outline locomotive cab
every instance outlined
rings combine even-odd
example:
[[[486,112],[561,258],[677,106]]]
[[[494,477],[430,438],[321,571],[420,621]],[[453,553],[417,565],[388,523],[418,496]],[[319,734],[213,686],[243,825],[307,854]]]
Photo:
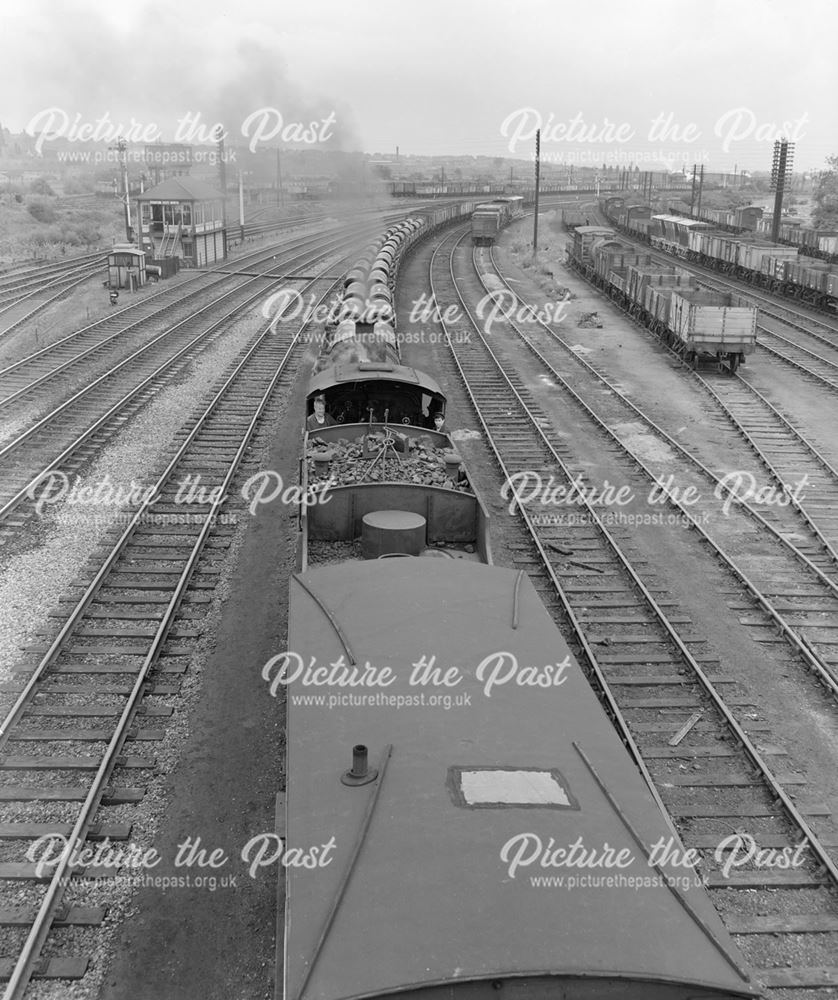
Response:
[[[312,379],[307,397],[306,416],[314,412],[314,398],[321,395],[325,397],[326,413],[339,424],[389,423],[410,425],[416,427],[433,428],[433,414],[445,411],[445,397],[434,380],[415,369],[387,362],[362,362],[354,364],[339,364],[325,369]]]

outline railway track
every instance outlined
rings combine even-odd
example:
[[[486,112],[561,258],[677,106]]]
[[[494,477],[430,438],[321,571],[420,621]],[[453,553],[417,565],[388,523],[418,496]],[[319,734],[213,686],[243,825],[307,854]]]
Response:
[[[838,390],[838,364],[766,328],[759,326],[758,350],[766,352],[771,358],[795,369],[833,392]]]
[[[735,431],[758,457],[776,485],[788,496],[790,505],[796,509],[832,553],[838,546],[838,516],[835,512],[838,499],[838,469],[759,391],[740,369],[732,379],[728,373],[716,377],[693,372],[695,378],[722,411]],[[765,344],[765,338],[770,336],[805,354],[812,354],[786,338],[760,327],[762,338],[760,345],[771,355],[778,354]],[[773,516],[773,509],[768,507],[763,515],[781,531],[782,527]],[[817,372],[798,364],[803,372],[825,382]],[[818,550],[804,545],[803,550],[810,557],[816,556]],[[800,497],[795,496],[796,486],[805,482],[805,489]],[[783,362],[795,364],[788,355],[777,355]],[[672,348],[667,348],[675,359],[681,361],[680,357]],[[814,467],[814,479],[808,475]]]
[[[49,291],[53,292],[15,320],[0,330],[0,340],[12,334],[71,291],[104,271],[103,264],[90,264],[81,266],[64,276],[52,279],[45,284],[15,297],[5,305],[0,306],[0,316],[15,308],[28,299],[38,297]]]
[[[738,373],[736,378],[703,376],[696,373],[697,380],[707,391],[726,415],[734,429],[760,459],[777,484],[790,495],[792,505],[799,508],[809,523],[815,526],[832,551],[838,550],[838,471],[828,460],[767,398]],[[794,485],[806,480],[806,485],[800,497],[791,497]],[[766,515],[770,521],[770,509]]]
[[[89,253],[45,262],[27,267],[10,270],[0,274],[0,304],[8,297],[13,297],[25,290],[41,287],[46,277],[47,281],[83,266],[105,262],[106,253],[103,249]]]
[[[820,319],[810,311],[783,305],[774,297],[754,291],[753,287],[744,283],[725,280],[713,270],[683,258],[678,258],[652,249],[651,254],[656,263],[678,266],[696,275],[700,285],[712,291],[732,293],[757,305],[761,313],[774,319],[801,335],[800,339],[793,339],[763,325],[758,326],[759,337],[758,348],[774,360],[793,368],[832,392],[838,390],[838,326]],[[620,238],[631,243],[644,252],[651,250],[648,246],[621,232]],[[825,353],[818,353],[818,348],[825,348]],[[611,226],[607,219],[604,224]],[[811,328],[816,326],[820,332]]]
[[[264,271],[266,277],[282,275],[282,262],[274,266],[276,254],[286,249],[320,241],[324,237],[318,234],[301,241],[299,237],[291,237],[285,242],[264,248],[205,272],[197,272],[143,298],[134,304],[123,307],[0,370],[0,410],[18,404],[37,390],[46,390],[53,402],[57,379],[67,377],[76,366],[90,365],[91,361],[114,361],[126,353],[127,345],[139,346],[148,335],[148,325],[164,320],[171,322],[173,310],[179,310],[200,296],[236,281],[252,268],[267,265]]]
[[[271,253],[268,272],[250,277],[207,304],[203,305],[136,350],[0,447],[0,469],[4,473],[0,492],[0,537],[15,536],[48,501],[45,491],[51,490],[53,479],[77,472],[98,448],[155,393],[235,318],[263,298],[266,292],[265,280],[273,280],[277,263]],[[347,245],[345,237],[326,237],[302,253],[295,250],[278,265],[289,273],[304,265],[308,269],[315,259],[333,258],[339,247]],[[217,315],[221,304],[227,309],[223,315]],[[15,521],[8,515],[15,511]]]
[[[55,291],[0,331],[0,340],[12,334],[75,288],[106,269],[107,256],[105,252],[97,253],[50,264],[0,277],[0,316],[17,307],[28,298],[36,298],[51,290]],[[311,223],[321,222],[328,217],[325,212],[311,217],[296,217],[268,223],[245,224],[245,238],[253,238],[273,232],[289,231]],[[239,240],[231,239],[230,246],[238,245]]]
[[[131,869],[125,861],[100,872],[73,863],[73,852],[102,839],[115,852],[130,844],[131,823],[114,824],[97,818],[109,805],[141,802],[155,769],[153,746],[165,737],[160,726],[177,711],[180,683],[203,627],[202,621],[234,530],[220,515],[245,516],[246,504],[237,491],[246,472],[248,448],[269,403],[296,378],[304,326],[273,322],[255,336],[214,391],[209,404],[185,423],[173,452],[153,486],[128,513],[126,527],[115,527],[101,554],[77,582],[77,592],[65,599],[56,633],[28,653],[0,728],[0,796],[12,818],[0,825],[3,859],[0,865],[0,923],[15,949],[5,948],[0,973],[7,982],[4,1000],[20,1000],[32,978],[74,980],[83,977],[91,964],[83,942],[102,925],[105,909],[97,904],[89,879]],[[58,863],[40,868],[27,852],[40,836],[59,833],[68,840]],[[204,494],[185,503],[181,487],[189,479],[201,482]],[[73,901],[84,878],[83,905]],[[306,288],[323,279],[328,266]]]
[[[686,523],[691,524],[751,593],[761,615],[754,619],[754,628],[774,625],[833,696],[838,695],[838,645],[831,623],[838,610],[838,555],[804,505],[792,503],[787,492],[778,495],[781,503],[762,504],[765,514],[742,498],[743,486],[736,478],[718,477],[695,456],[650,419],[614,385],[543,323],[530,324],[526,334],[514,323],[506,321],[505,327],[533,353],[553,382],[561,388],[610,443],[646,477],[646,483],[637,487],[649,496],[654,490],[657,503],[670,501],[668,484],[676,484],[682,499],[688,486],[693,492],[688,502],[675,498],[674,505]],[[806,588],[812,604],[801,622],[799,616],[783,608],[792,586]],[[572,386],[545,355],[558,346],[575,369]],[[727,552],[738,547],[742,538],[753,539],[754,544],[734,559]],[[587,403],[575,392],[577,386],[585,388]],[[761,469],[750,472],[756,484]]]
[[[113,311],[101,319],[5,367],[0,370],[0,409],[18,404],[37,389],[46,388],[52,393],[56,377],[70,375],[73,367],[95,359],[102,363],[105,349],[110,346],[122,353],[127,334],[139,339],[143,334],[145,321],[165,316],[172,300],[182,304],[209,288],[248,272],[249,267],[261,265],[279,248],[300,242],[299,236],[294,236],[275,247],[265,248],[221,264],[206,271],[196,272],[152,294],[147,294],[138,302]],[[295,228],[306,219],[285,220],[275,228]],[[401,219],[401,215],[390,213],[384,219]],[[320,234],[312,234],[310,239],[316,240]],[[126,325],[124,319],[137,319]],[[338,223],[335,227],[326,232],[337,231]]]
[[[731,292],[758,305],[761,313],[765,313],[797,332],[800,339],[794,339],[766,326],[762,323],[758,324],[758,351],[764,352],[773,359],[797,370],[831,391],[838,391],[838,329],[788,308],[782,309],[785,314],[797,319],[786,319],[765,296],[758,295],[735,284],[718,280],[715,276],[708,278],[702,269],[699,273],[699,285],[718,292]],[[832,336],[817,333],[796,320],[803,318],[808,324],[816,324]]]
[[[729,373],[720,373],[718,377],[700,374],[697,370],[690,369],[697,382],[714,401],[738,435],[743,438],[787,500],[787,505],[795,509],[817,537],[818,543],[814,546],[807,539],[795,546],[817,563],[820,547],[829,552],[834,564],[838,551],[838,533],[835,529],[834,502],[838,495],[838,473],[831,462],[791,424],[789,420],[758,390],[752,386],[740,369],[732,378]],[[784,527],[775,514],[775,508],[768,506],[762,515],[781,533]],[[685,368],[689,368],[677,352],[664,345],[671,355]],[[815,479],[808,477],[813,464],[819,470]],[[834,577],[834,569],[824,565],[820,566]],[[566,350],[564,342],[544,328]],[[785,528],[785,533],[793,537],[794,527]],[[618,302],[614,305],[626,312]]]
[[[638,570],[614,533],[605,526],[602,507],[585,499],[559,525],[554,505],[540,501],[518,505],[520,534],[515,565],[528,572],[547,606],[575,636],[583,662],[655,795],[675,821],[686,846],[700,853],[702,875],[724,918],[766,988],[797,987],[817,991],[838,981],[834,958],[838,944],[838,870],[835,863],[838,835],[826,821],[829,811],[823,804],[804,802],[803,780],[785,765],[785,751],[767,742],[754,705],[731,685],[718,658],[706,651],[708,644],[674,602],[666,598],[653,573]],[[492,350],[472,318],[469,338],[444,323],[452,358],[505,482],[532,469],[569,487],[576,476],[555,444],[551,426],[506,358]],[[749,863],[733,871],[724,870],[733,846],[728,834],[757,828],[761,847],[798,852],[796,867],[780,871]],[[439,311],[454,301],[464,309],[467,296],[454,273],[454,257],[436,251],[430,280]]]

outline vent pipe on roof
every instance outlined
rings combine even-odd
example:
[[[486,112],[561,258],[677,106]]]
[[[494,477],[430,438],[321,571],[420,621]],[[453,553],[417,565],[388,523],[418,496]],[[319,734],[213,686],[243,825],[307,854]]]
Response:
[[[353,746],[352,757],[352,768],[341,776],[341,782],[346,785],[353,786],[363,785],[374,781],[377,777],[378,773],[377,769],[370,770],[368,766],[368,749],[365,745],[360,744]]]

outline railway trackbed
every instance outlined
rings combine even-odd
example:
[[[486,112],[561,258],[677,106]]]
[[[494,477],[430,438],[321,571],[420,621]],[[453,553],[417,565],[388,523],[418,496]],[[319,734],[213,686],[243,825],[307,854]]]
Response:
[[[655,262],[688,270],[696,276],[700,285],[712,291],[731,293],[744,300],[749,300],[758,307],[762,315],[769,317],[801,335],[799,341],[762,325],[758,326],[758,351],[762,351],[771,359],[796,370],[832,392],[838,389],[838,327],[833,323],[824,322],[811,312],[784,305],[775,297],[755,291],[751,286],[725,279],[712,270],[694,262],[654,250],[621,232],[620,239],[630,242],[642,252],[650,252]]]
[[[725,375],[711,376],[694,373],[698,384],[702,385],[727,417],[731,426],[760,460],[775,484],[789,496],[791,505],[798,510],[808,523],[816,527],[820,536],[834,553],[838,547],[838,470],[775,406],[740,373],[734,378]],[[771,521],[773,508],[768,508],[764,515]]]
[[[743,694],[706,637],[664,591],[654,571],[629,553],[631,532],[624,527],[610,528],[603,499],[580,487],[574,504],[558,506],[542,493],[526,502],[495,505],[495,514],[518,540],[510,543],[516,567],[527,571],[546,605],[574,635],[581,659],[657,798],[671,816],[685,845],[700,853],[699,869],[726,923],[766,989],[802,988],[817,992],[838,982],[835,954],[838,947],[838,832],[831,823],[829,805],[807,800],[806,783],[783,748],[770,740],[770,725],[762,721],[752,696]],[[439,248],[431,265],[431,285],[439,312],[455,302],[468,317],[469,338],[460,327],[445,326],[451,357],[506,485],[532,472],[569,490],[574,482],[586,485],[584,472],[572,467],[571,448],[557,440],[551,423],[520,376],[505,344],[518,334],[507,323],[486,339],[466,305],[484,293],[474,273],[461,276],[467,264]],[[778,542],[768,526],[737,505],[737,514],[747,522],[727,522],[725,542],[746,538],[749,547],[766,533],[789,554],[781,574],[795,574],[770,596],[778,616],[816,604],[834,607],[834,587],[816,567]],[[630,422],[610,408],[607,423],[597,422],[597,447],[626,468],[625,482],[637,482],[637,468],[644,468],[645,496],[656,471],[636,461],[608,424]],[[580,367],[572,375],[574,386],[608,408],[621,405],[616,390]],[[750,835],[762,847],[795,858],[784,870],[741,858],[741,847]],[[711,541],[725,565],[731,594],[747,594],[752,581]],[[575,407],[581,404],[555,370],[545,369],[551,381]],[[677,462],[678,475],[696,476],[694,465],[668,444]],[[799,594],[801,571],[809,581],[804,588],[819,598]],[[823,664],[826,684],[836,683],[830,664]],[[637,503],[624,510],[643,512]]]
[[[804,335],[799,341],[759,323],[757,329],[758,333],[757,350],[764,353],[773,360],[791,367],[832,391],[838,390],[838,329],[785,308],[784,313],[817,324],[832,334],[831,338],[806,329],[800,322],[786,318],[772,309],[772,303],[765,305],[766,297],[756,295],[736,285],[718,280],[715,276],[709,278],[702,270],[699,274],[699,285],[714,291],[731,292],[746,300],[751,299],[758,305],[761,314],[768,315]],[[815,343],[811,347],[803,342],[808,338]]]
[[[751,593],[760,614],[754,620],[755,630],[772,624],[834,696],[838,694],[838,636],[834,625],[838,618],[838,554],[802,502],[795,503],[775,482],[773,498],[783,501],[756,505],[742,498],[742,485],[737,477],[715,475],[699,458],[646,416],[626,395],[543,323],[528,323],[526,332],[508,319],[502,326],[521,341],[544,367],[544,372],[593,425],[607,443],[632,463],[624,472],[628,483],[639,469],[645,480],[634,492],[653,495],[658,506],[669,501]],[[571,383],[544,354],[559,347],[574,370]],[[798,614],[784,607],[795,590],[806,596]],[[757,466],[749,472],[755,483],[773,475],[771,468]]]
[[[7,300],[0,305],[0,316],[14,309],[28,299],[40,296],[48,292],[52,293],[16,319],[0,330],[0,341],[13,333],[72,290],[99,274],[106,273],[103,257],[98,263],[81,265],[59,276],[50,278],[43,284],[30,288],[28,284],[20,289],[17,293],[7,289]]]
[[[164,746],[166,728],[178,715],[181,684],[204,630],[203,618],[222,570],[237,520],[247,515],[249,497],[243,494],[244,478],[253,471],[248,452],[267,407],[292,385],[305,350],[304,326],[285,321],[266,324],[213,389],[209,403],[186,422],[159,477],[111,532],[100,553],[82,573],[57,613],[56,632],[26,652],[17,668],[22,680],[4,688],[6,707],[0,727],[0,800],[4,814],[0,829],[0,923],[7,941],[0,976],[8,980],[5,999],[24,997],[30,979],[77,980],[90,969],[93,937],[102,931],[109,891],[117,876],[130,878],[133,849],[130,805],[142,801],[155,774],[155,748]],[[59,861],[39,867],[33,847],[42,835],[66,837]],[[105,842],[105,862],[97,869],[73,860],[84,846],[95,848]],[[201,495],[183,499],[185,481],[201,482]]]
[[[93,267],[106,267],[106,253],[102,250],[72,257],[8,271],[0,274],[0,313],[7,305],[26,297],[32,292],[37,292],[58,279],[69,278],[86,268]]]
[[[94,361],[116,359],[127,352],[127,345],[140,345],[148,334],[148,325],[156,320],[172,321],[174,308],[181,308],[207,292],[234,282],[238,275],[234,273],[267,264],[265,275],[275,273],[275,254],[287,249],[301,249],[305,244],[298,235],[281,243],[269,246],[239,258],[232,265],[228,263],[204,272],[196,272],[170,283],[130,305],[125,306],[0,369],[0,411],[27,398],[45,385],[53,395],[58,376],[68,377],[76,366],[89,365]],[[323,237],[316,234],[309,237],[310,243],[315,246]]]
[[[785,500],[781,506],[794,509],[816,535],[817,543],[814,547],[807,539],[796,538],[796,533],[776,517],[776,506],[767,505],[761,515],[787,537],[794,539],[797,548],[816,562],[819,548],[829,553],[834,564],[838,542],[838,518],[834,513],[838,492],[838,470],[748,379],[740,369],[732,378],[729,373],[703,374],[685,364],[676,351],[664,344],[672,357],[688,370],[724,415],[730,425],[762,463],[763,470],[773,481],[772,489],[779,489]],[[615,392],[620,393],[595,366],[571,352],[579,362],[598,374]],[[567,352],[569,348],[549,327],[539,324],[552,340]],[[611,303],[634,321],[639,322],[617,302]],[[834,571],[827,565],[819,564],[828,574]]]
[[[39,503],[49,502],[50,473],[76,474],[107,438],[116,432],[161,386],[167,384],[194,356],[196,351],[206,346],[234,319],[266,295],[266,281],[273,280],[277,266],[290,273],[302,267],[309,269],[315,261],[335,257],[347,243],[345,236],[321,238],[302,253],[291,247],[279,266],[272,254],[266,273],[248,278],[188,315],[139,348],[0,447],[0,471],[3,477],[0,489],[0,538],[18,534],[30,521]],[[218,315],[222,303],[227,311]]]
[[[765,352],[770,358],[795,369],[833,392],[838,390],[838,364],[762,326],[758,326],[758,351]]]

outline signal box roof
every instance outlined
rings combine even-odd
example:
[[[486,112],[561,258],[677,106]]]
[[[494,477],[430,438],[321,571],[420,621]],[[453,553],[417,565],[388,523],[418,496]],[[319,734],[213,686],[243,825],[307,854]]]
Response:
[[[138,196],[135,200],[140,201],[214,201],[223,200],[224,196],[209,184],[202,180],[186,176],[169,178]]]

